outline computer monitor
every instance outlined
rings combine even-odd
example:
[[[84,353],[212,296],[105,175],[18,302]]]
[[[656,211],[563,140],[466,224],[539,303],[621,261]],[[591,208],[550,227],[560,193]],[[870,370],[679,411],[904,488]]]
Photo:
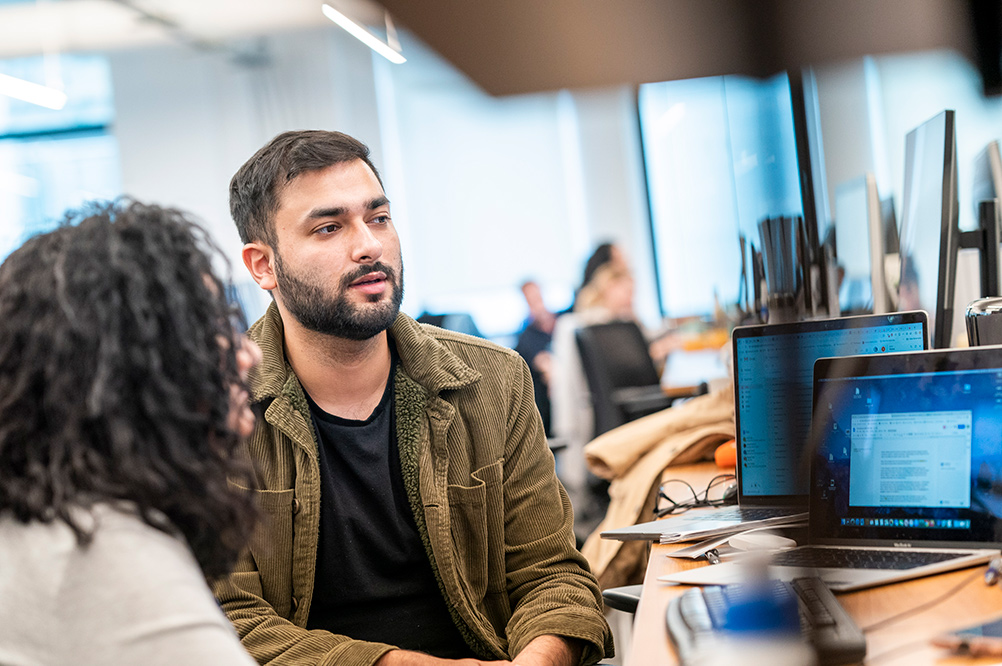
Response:
[[[893,197],[889,196],[880,200],[881,208],[881,215],[884,231],[884,247],[885,255],[892,254],[896,255],[899,251],[899,238],[896,211]]]
[[[999,142],[995,140],[988,143],[974,160],[974,175],[971,193],[978,225],[975,230],[962,232],[960,236],[960,248],[965,249],[970,248],[979,250],[980,296],[985,297],[999,296],[1002,291],[1002,282],[1000,282],[1000,266],[1002,266],[1002,252],[1000,246],[1002,235],[1000,200],[1002,196],[1002,159],[1000,155]]]
[[[940,349],[951,346],[953,302],[959,241],[955,117],[954,110],[945,110],[908,133],[906,137],[905,176],[900,242],[900,269],[897,304],[899,310],[925,309],[931,316],[933,346]]]
[[[898,288],[900,273],[900,257],[899,232],[894,197],[890,196],[881,199],[881,214],[884,231],[884,259],[883,263],[884,281],[888,302],[888,311],[895,311],[899,309],[897,304]]]
[[[1000,146],[998,140],[993,140],[979,153],[974,162],[974,174],[972,190],[972,201],[976,211],[978,206],[981,201],[997,198],[1002,198],[1002,156],[1000,156]]]
[[[844,272],[839,290],[839,302],[841,314],[883,313],[890,311],[884,274],[885,232],[880,200],[874,175],[870,173],[837,186],[835,192],[835,216],[834,221],[837,262]]]
[[[981,297],[998,296],[1002,291],[999,274],[1002,263],[999,241],[1002,231],[999,220],[1002,195],[1002,157],[998,140],[993,140],[979,153],[974,162],[974,175],[972,187],[972,200],[979,226],[977,232],[966,232],[961,235],[961,248],[975,247],[981,251]]]

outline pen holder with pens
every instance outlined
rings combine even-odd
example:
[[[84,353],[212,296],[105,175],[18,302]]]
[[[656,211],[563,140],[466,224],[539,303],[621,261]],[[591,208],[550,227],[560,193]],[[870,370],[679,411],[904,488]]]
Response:
[[[806,246],[806,236],[802,217],[764,218],[759,224],[759,232],[762,246],[767,294],[766,299],[769,324],[784,323],[803,319],[808,310],[807,306],[810,296],[806,287],[809,283],[809,253]]]

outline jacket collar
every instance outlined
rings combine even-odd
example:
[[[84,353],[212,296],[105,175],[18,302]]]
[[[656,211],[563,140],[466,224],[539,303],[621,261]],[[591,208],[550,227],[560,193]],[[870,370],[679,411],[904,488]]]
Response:
[[[432,394],[464,387],[478,381],[481,375],[448,349],[407,314],[400,313],[389,330],[397,351],[404,373]],[[277,397],[288,389],[289,379],[295,380],[295,376],[284,355],[284,329],[282,319],[276,305],[272,302],[263,316],[249,329],[248,334],[262,349],[262,359],[259,365],[252,371],[248,382],[253,403]]]
[[[404,373],[433,394],[437,394],[442,391],[462,388],[479,380],[481,375],[448,349],[435,337],[427,331],[438,329],[427,328],[401,312],[389,330],[389,334],[393,339]],[[444,331],[443,335],[454,335]]]

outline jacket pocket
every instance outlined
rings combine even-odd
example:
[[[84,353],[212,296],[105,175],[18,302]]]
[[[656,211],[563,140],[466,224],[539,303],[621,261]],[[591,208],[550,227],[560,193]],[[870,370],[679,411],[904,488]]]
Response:
[[[503,501],[502,495],[503,459],[472,472],[469,486],[454,484],[448,487],[453,548],[457,568],[470,596],[470,600],[483,611],[485,598],[493,593],[505,592],[504,559]]]
[[[256,571],[249,571],[239,572],[231,573],[230,579],[232,583],[242,590],[253,595],[263,599],[264,597],[260,574]]]
[[[292,586],[292,557],[294,532],[293,528],[295,495],[295,489],[282,490],[258,490],[254,492],[260,512],[260,520],[250,543],[250,550],[258,570],[263,597],[280,616],[288,618],[291,614]]]

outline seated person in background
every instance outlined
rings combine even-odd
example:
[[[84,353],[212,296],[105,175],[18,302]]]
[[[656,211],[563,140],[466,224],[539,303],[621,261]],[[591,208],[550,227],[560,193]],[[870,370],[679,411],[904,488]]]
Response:
[[[91,207],[66,219],[78,223],[29,240],[0,265],[0,545],[0,664],[253,664],[205,583],[228,573],[251,532],[254,510],[250,497],[229,485],[227,478],[252,482],[250,468],[233,457],[241,437],[249,435],[254,423],[240,379],[260,355],[253,343],[245,346],[231,328],[224,286],[213,274],[207,251],[216,252],[203,232],[178,211],[125,202]]]
[[[614,264],[619,265],[629,270],[629,265],[623,252],[619,247],[611,243],[601,243],[593,252],[589,257],[586,263],[581,284],[578,289],[575,295],[575,301],[571,309],[574,310],[577,306],[577,297],[582,289],[586,289],[592,280],[597,270],[607,264]]]
[[[399,311],[404,283],[400,246],[383,186],[363,144],[339,132],[303,131],[279,134],[242,166],[230,183],[231,211],[244,243],[243,261],[261,288],[270,291],[275,301],[249,333],[263,348],[264,359],[251,380],[252,399],[266,415],[249,441],[249,455],[256,464],[261,504],[269,515],[230,579],[216,587],[217,597],[248,649],[261,663],[355,665],[510,663],[526,666],[566,666],[596,663],[612,650],[598,586],[573,542],[571,504],[556,477],[536,406],[528,368],[516,353],[480,339],[418,323]]]
[[[557,315],[549,311],[545,304],[538,284],[532,280],[522,283],[521,289],[527,304],[529,312],[527,322],[517,339],[515,350],[528,364],[534,387],[534,398],[542,419],[546,434],[551,435],[550,401],[548,393],[549,375],[551,364],[549,348]]]
[[[607,502],[607,483],[589,474],[585,465],[584,446],[595,437],[592,401],[576,338],[577,330],[583,327],[617,321],[634,321],[643,329],[635,314],[633,304],[634,280],[624,254],[618,247],[607,243],[599,246],[587,262],[583,282],[576,295],[573,312],[559,316],[553,332],[550,390],[553,435],[568,446],[562,455],[562,479],[576,502],[578,538],[583,539],[604,515]],[[662,367],[668,354],[680,345],[679,339],[670,333],[650,343],[649,352],[656,365]]]
[[[601,519],[607,503],[589,487],[589,476],[585,463],[583,448],[594,436],[594,420],[590,394],[576,339],[577,329],[587,326],[621,320],[635,320],[633,308],[633,277],[621,253],[612,246],[602,245],[589,261],[585,272],[586,280],[577,293],[573,312],[562,315],[557,319],[553,335],[550,392],[554,433],[567,447],[562,455],[562,478],[575,502],[577,537],[583,541],[592,527]],[[594,257],[600,254],[606,257],[605,263],[595,265]]]

